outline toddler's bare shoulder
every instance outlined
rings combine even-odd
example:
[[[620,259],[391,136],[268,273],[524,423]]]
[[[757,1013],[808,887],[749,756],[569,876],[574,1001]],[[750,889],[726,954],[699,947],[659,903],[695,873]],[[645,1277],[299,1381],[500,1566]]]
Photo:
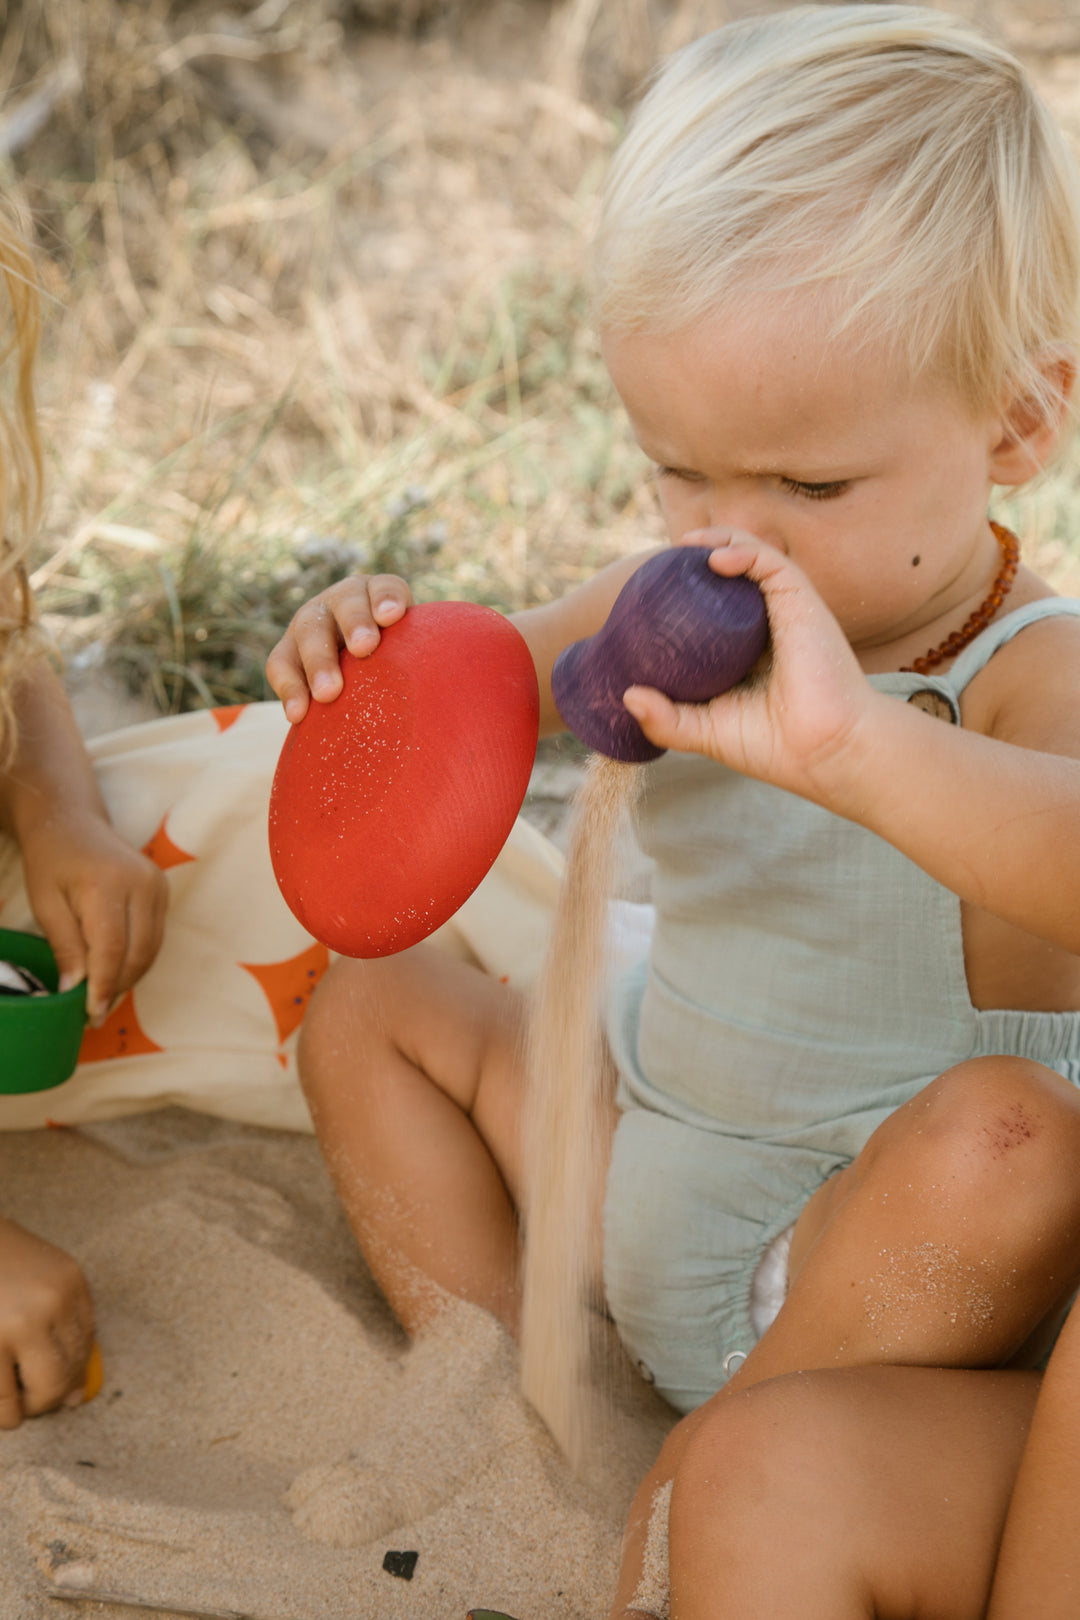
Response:
[[[998,650],[968,686],[960,701],[964,728],[1023,746],[1080,758],[1080,614],[1060,612],[1029,624]]]

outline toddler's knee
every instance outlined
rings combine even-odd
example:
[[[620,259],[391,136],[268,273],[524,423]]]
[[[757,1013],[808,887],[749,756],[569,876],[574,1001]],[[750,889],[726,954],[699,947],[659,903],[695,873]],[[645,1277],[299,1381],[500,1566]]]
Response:
[[[1080,1091],[1041,1063],[1005,1056],[972,1060],[947,1071],[913,1102],[909,1124],[914,1151],[925,1159],[925,1174],[942,1187],[969,1188],[979,1197],[991,1196],[996,1187],[1014,1194],[1020,1186],[1050,1207],[1062,1201],[1080,1210],[1080,1179],[1074,1172],[1080,1153]]]
[[[341,958],[328,968],[312,997],[301,1026],[298,1048],[298,1067],[301,1083],[310,1102],[326,1083],[335,1084],[346,1061],[354,1069],[357,1054],[377,1043],[381,1032],[386,1028],[387,1012],[393,1001],[391,977],[382,961],[363,961]]]

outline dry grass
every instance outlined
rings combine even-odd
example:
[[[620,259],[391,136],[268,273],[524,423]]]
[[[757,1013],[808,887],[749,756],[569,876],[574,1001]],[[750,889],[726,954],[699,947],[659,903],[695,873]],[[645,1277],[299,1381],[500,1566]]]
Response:
[[[265,0],[254,6],[119,0],[0,0],[0,147],[35,214],[53,310],[41,389],[52,462],[52,504],[37,556],[37,587],[75,670],[105,659],[164,710],[263,695],[262,658],[301,599],[353,567],[406,572],[421,596],[466,595],[511,608],[558,593],[608,558],[660,532],[651,487],[613,401],[589,319],[580,271],[598,186],[629,89],[658,53],[740,8],[717,1],[567,0],[555,7],[538,0]],[[1039,560],[1080,589],[1072,542],[1080,476],[1072,463],[1035,501]],[[1054,54],[1037,58],[1066,118],[1076,112],[1077,59]],[[1048,0],[1034,48],[1058,25]]]

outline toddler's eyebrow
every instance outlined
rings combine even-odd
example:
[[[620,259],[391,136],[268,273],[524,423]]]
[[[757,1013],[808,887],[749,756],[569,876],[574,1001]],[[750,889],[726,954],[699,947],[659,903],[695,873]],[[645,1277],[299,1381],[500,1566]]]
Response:
[[[847,464],[834,468],[826,468],[819,465],[811,469],[800,469],[791,463],[779,464],[750,464],[727,468],[728,475],[734,479],[749,478],[774,478],[809,484],[826,484],[850,482],[861,475],[861,470],[855,470]],[[650,454],[649,458],[658,469],[680,476],[701,477],[700,469],[681,466],[677,463],[662,456]]]

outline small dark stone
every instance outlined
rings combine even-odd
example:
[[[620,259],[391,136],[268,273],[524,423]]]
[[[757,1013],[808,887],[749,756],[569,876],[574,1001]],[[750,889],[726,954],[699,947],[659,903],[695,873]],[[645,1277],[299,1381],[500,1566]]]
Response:
[[[420,1554],[414,1550],[399,1551],[395,1550],[388,1550],[384,1556],[382,1567],[387,1573],[405,1580],[412,1580]]]
[[[94,1461],[85,1459],[77,1459],[77,1465],[90,1468],[96,1467],[96,1463]]]

